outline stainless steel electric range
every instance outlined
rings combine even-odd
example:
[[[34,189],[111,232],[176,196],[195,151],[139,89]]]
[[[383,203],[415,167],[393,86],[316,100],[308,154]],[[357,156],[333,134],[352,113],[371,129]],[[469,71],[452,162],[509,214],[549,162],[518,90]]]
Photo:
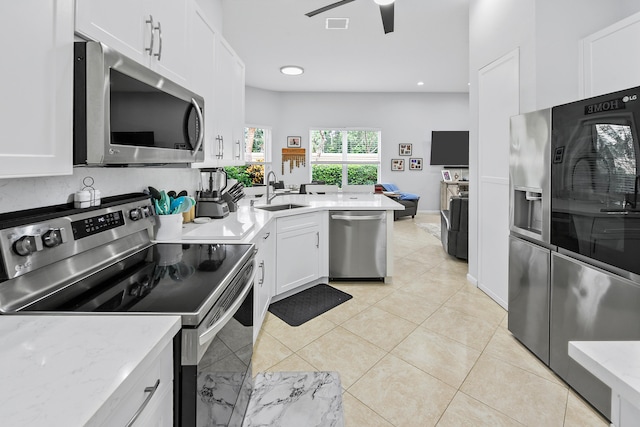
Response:
[[[138,193],[104,198],[101,206],[75,210],[72,205],[60,205],[0,214],[0,313],[5,314],[55,314],[78,315],[103,314],[180,315],[183,327],[174,340],[174,426],[197,426],[199,416],[220,425],[241,425],[251,390],[251,371],[253,308],[253,280],[255,276],[254,246],[247,244],[165,244],[152,241],[155,214],[148,195]]]

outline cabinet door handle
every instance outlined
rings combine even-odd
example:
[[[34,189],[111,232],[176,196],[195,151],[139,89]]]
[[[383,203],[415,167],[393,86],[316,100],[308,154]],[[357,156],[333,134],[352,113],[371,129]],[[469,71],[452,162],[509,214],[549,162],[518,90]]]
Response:
[[[148,55],[151,56],[153,55],[154,37],[154,32],[155,28],[152,15],[149,15],[149,19],[147,19],[144,23],[149,24],[150,28],[150,43],[148,48],[145,48],[145,51],[148,52]]]
[[[218,144],[216,156],[218,159],[222,158],[223,137],[221,135],[217,135],[216,138],[216,140]]]
[[[261,268],[261,277],[259,281],[259,285],[262,285],[264,282],[265,274],[265,270],[264,261],[261,261],[259,265],[259,268]]]
[[[237,148],[237,152],[236,159],[238,159],[238,161],[241,157],[241,144],[240,140],[237,140],[236,142]]]
[[[152,55],[156,56],[157,60],[161,62],[162,49],[163,45],[162,40],[162,33],[161,24],[159,21],[157,25],[154,29],[158,31],[158,52]]]
[[[154,385],[155,386],[147,387],[144,390],[145,393],[149,393],[148,395],[136,412],[130,420],[126,425],[126,427],[132,426],[133,424],[141,414],[152,398],[158,388],[160,383],[160,379],[158,379]]]
[[[319,247],[320,240],[319,233],[320,232],[316,232],[317,241],[316,246],[318,249]]]

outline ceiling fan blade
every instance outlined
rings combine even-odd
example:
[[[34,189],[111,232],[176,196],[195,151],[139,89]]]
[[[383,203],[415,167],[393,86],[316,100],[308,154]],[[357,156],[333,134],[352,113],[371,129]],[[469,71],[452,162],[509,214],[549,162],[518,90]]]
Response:
[[[384,29],[385,34],[389,33],[394,31],[394,3],[387,5],[379,5]]]
[[[351,2],[356,1],[354,0],[342,0],[335,3],[326,6],[305,14],[306,16],[311,17],[324,12]]]

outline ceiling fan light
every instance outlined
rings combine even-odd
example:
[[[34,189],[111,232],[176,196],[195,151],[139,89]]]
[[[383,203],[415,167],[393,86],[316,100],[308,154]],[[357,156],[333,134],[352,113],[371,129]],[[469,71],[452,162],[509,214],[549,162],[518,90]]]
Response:
[[[293,65],[286,65],[288,66],[283,66],[279,69],[282,74],[295,76],[296,75],[300,75],[304,73],[304,69],[301,67]]]
[[[395,0],[374,0],[375,3],[379,5],[388,5],[394,3]]]

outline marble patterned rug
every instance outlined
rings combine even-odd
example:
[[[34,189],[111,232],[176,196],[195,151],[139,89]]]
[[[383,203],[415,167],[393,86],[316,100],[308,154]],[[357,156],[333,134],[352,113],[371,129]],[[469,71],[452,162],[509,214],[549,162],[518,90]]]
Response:
[[[441,239],[441,227],[440,223],[417,223],[418,226],[423,229],[427,231],[427,232],[435,237],[439,240]]]
[[[271,372],[257,374],[254,382],[254,386],[242,427],[268,426],[277,427],[344,427],[341,384],[338,372]]]

